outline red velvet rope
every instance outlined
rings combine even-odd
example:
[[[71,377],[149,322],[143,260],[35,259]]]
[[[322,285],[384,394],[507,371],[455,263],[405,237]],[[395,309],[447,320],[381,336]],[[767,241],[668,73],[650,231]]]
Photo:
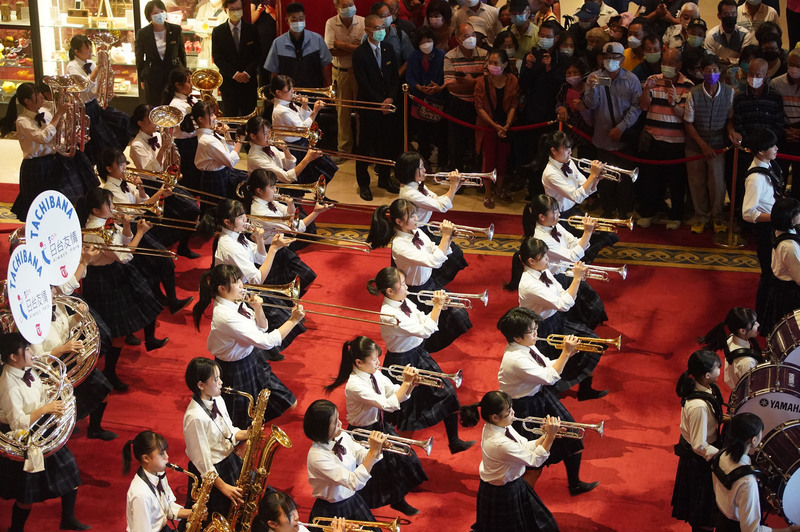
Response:
[[[416,97],[409,93],[408,96],[412,101],[424,107],[447,120],[465,127],[477,130],[488,131],[494,131],[494,128],[479,126],[465,122],[450,115],[432,106],[423,100]],[[519,131],[530,130],[545,127],[554,123],[558,120],[550,120],[552,121],[543,122],[521,126],[517,126],[509,128],[509,131]]]

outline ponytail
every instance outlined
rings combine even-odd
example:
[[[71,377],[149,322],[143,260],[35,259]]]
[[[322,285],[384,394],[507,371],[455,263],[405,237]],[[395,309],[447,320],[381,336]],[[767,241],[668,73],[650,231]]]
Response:
[[[142,455],[148,455],[157,450],[162,453],[169,448],[166,439],[161,435],[152,431],[143,431],[136,435],[134,439],[127,441],[123,446],[122,452],[123,464],[123,475],[129,474],[132,458],[135,457],[140,463]]]
[[[343,344],[342,351],[342,356],[338,373],[332,383],[324,388],[326,393],[329,394],[348,380],[357,360],[363,361],[377,351],[378,357],[382,353],[376,342],[365,336],[359,336],[354,339]]]
[[[244,206],[240,201],[229,199],[225,199],[220,201],[214,209],[207,211],[200,219],[196,232],[199,236],[207,241],[218,231],[225,226],[225,220],[232,224],[235,219],[239,216],[246,213]]]
[[[236,265],[221,264],[216,266],[201,277],[199,288],[199,297],[197,302],[192,309],[193,321],[196,328],[199,332],[199,327],[200,321],[206,309],[214,298],[219,294],[219,287],[224,286],[229,289],[233,283],[241,279],[242,275],[241,271]]]
[[[4,136],[15,129],[15,123],[18,117],[18,113],[17,104],[24,106],[24,101],[29,100],[40,92],[34,83],[26,82],[20,84],[15,93],[9,102],[6,115],[0,121],[0,136]]]
[[[723,452],[727,453],[734,462],[738,462],[745,453],[747,442],[762,432],[764,428],[764,423],[758,415],[751,413],[742,413],[734,415],[727,427],[725,442],[726,444]]]
[[[395,267],[386,267],[379,271],[375,278],[368,281],[367,284],[367,289],[370,294],[376,296],[381,294],[385,296],[388,289],[392,288],[400,282],[405,273],[401,270]]]
[[[387,247],[394,237],[395,231],[398,228],[396,220],[407,220],[412,214],[416,212],[416,207],[412,202],[400,198],[395,200],[389,206],[383,205],[379,207],[373,214],[370,229],[366,241],[371,244],[372,249]]]
[[[123,466],[122,470],[122,474],[125,475],[129,474],[132,458],[132,447],[135,441],[129,440],[123,445],[122,452]]]
[[[527,263],[529,259],[539,260],[547,253],[548,249],[547,245],[542,241],[532,236],[525,236],[520,245],[519,251],[514,254],[512,258],[511,280],[504,285],[504,289],[508,291],[513,291],[518,290],[521,277],[524,271],[524,267]]]
[[[480,418],[491,424],[491,415],[500,415],[505,408],[511,408],[512,404],[512,398],[504,392],[500,391],[490,391],[485,394],[479,403],[463,406],[459,409],[461,425],[465,427],[471,427],[476,426]]]
[[[246,205],[250,205],[256,195],[256,191],[259,189],[265,189],[276,184],[277,182],[277,176],[272,172],[262,168],[259,168],[250,173],[247,179],[241,187],[241,189],[244,193],[244,202]],[[262,117],[253,117],[257,119]]]
[[[715,352],[707,350],[697,350],[690,355],[687,363],[688,369],[679,378],[676,385],[676,393],[679,397],[684,398],[690,394],[694,389],[697,379],[701,378],[706,374],[721,366],[721,362],[718,355]]]
[[[707,349],[716,351],[719,350],[724,349],[727,341],[727,336],[725,330],[725,322],[719,322],[702,337],[697,337],[697,342]]]
[[[751,329],[757,321],[757,315],[752,309],[745,307],[734,307],[727,314],[725,320],[715,326],[703,337],[698,338],[698,342],[713,350],[722,350],[726,345],[727,342],[726,327],[729,334],[735,335],[739,329]]]

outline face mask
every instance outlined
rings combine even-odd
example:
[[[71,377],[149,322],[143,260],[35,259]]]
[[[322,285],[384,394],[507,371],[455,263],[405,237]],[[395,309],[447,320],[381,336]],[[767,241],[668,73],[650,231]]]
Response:
[[[385,29],[381,28],[382,29],[375,30],[372,35],[373,40],[378,41],[376,42],[381,42],[385,39],[386,33]]]
[[[721,24],[724,30],[729,33],[734,29],[736,24],[737,16],[722,16],[721,19]]]
[[[515,25],[520,26],[524,25],[528,20],[529,16],[523,14],[521,15],[514,15],[512,16],[512,20]]]
[[[434,45],[433,42],[424,42],[426,43],[421,43],[419,47],[421,52],[425,54],[430,54],[433,49]]]
[[[389,17],[382,18],[383,23],[386,28],[389,28],[391,25],[393,21],[393,19],[390,15]]]
[[[342,18],[351,18],[355,16],[356,12],[356,7],[354,6],[349,6],[351,7],[341,8],[339,9],[339,13]]]
[[[767,61],[771,62],[779,58],[780,56],[779,52],[775,51],[768,51],[766,52],[762,52],[762,58]]]
[[[572,57],[574,53],[574,49],[572,48],[560,48],[559,53],[560,51],[560,54],[567,58]]]
[[[587,22],[581,21],[579,20],[578,24],[583,30],[587,30],[591,28],[593,24],[593,22]]]
[[[758,89],[759,88],[763,85],[764,79],[765,78],[755,77],[748,77],[747,81],[750,86],[754,89]]]
[[[290,24],[290,28],[293,32],[298,33],[303,31],[305,27],[305,21],[299,21],[297,22],[291,22]]]
[[[475,48],[477,43],[477,41],[476,37],[472,36],[467,38],[461,43],[464,48],[470,50]]]
[[[621,61],[617,59],[607,59],[603,61],[604,68],[609,72],[615,72],[620,69]]]
[[[516,49],[514,48],[505,48],[505,50],[509,58],[514,58],[516,54]]]
[[[661,58],[661,52],[653,52],[651,53],[645,53],[644,56],[645,60],[649,63],[653,64],[659,62]]]
[[[792,79],[796,79],[800,78],[800,67],[788,67],[788,74]]]
[[[553,47],[554,42],[554,38],[540,38],[538,42],[538,45],[540,49],[548,50]]]
[[[469,7],[474,7],[480,3],[480,0],[466,0],[465,4]]]
[[[242,19],[243,15],[243,10],[239,9],[240,10],[232,10],[228,11],[228,17],[231,22],[235,24],[239,22]]]
[[[628,40],[628,46],[631,48],[637,48],[641,46],[642,42],[641,40],[634,36],[629,36],[627,42]]]
[[[714,72],[712,73],[704,74],[704,81],[710,85],[716,85],[718,82],[720,77],[720,73],[718,72]]]
[[[502,74],[504,70],[505,66],[505,65],[499,66],[501,65],[488,65],[488,70],[491,74],[496,76]]]
[[[151,18],[152,22],[159,25],[163,25],[165,23],[166,19],[166,13],[159,13],[157,14],[153,14]]]
[[[431,18],[429,19],[429,23],[431,27],[437,29],[442,27],[443,25],[443,18],[441,17],[434,17],[436,18]]]
[[[581,76],[568,76],[570,77],[566,77],[566,81],[572,86],[574,86],[578,84],[581,80]]]
[[[687,39],[687,43],[692,47],[698,47],[702,45],[703,43],[703,37],[694,35],[690,35]]]
[[[663,76],[668,78],[672,78],[676,75],[676,71],[675,67],[670,66],[666,65],[661,65],[661,69]]]

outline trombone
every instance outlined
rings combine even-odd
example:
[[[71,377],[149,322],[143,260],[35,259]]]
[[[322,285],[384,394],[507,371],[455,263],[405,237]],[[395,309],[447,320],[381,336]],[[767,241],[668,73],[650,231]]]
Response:
[[[245,125],[249,120],[259,114],[259,109],[256,107],[250,114],[242,116],[232,116],[228,117],[224,116],[216,117],[216,122],[226,124]]]
[[[595,265],[585,265],[585,278],[597,280],[605,282],[610,281],[610,273],[618,273],[625,281],[627,274],[627,266],[625,265],[618,267],[606,267]],[[562,262],[555,263],[554,266],[565,269],[564,274],[568,277],[574,277],[574,263]]]
[[[392,160],[351,153],[328,150],[316,148],[313,146],[317,143],[312,144],[309,140],[309,146],[291,145],[289,149],[294,150],[305,151],[314,150],[328,156],[364,162],[371,164],[384,165],[394,167],[396,163]],[[278,141],[270,139],[268,142],[271,146],[282,149],[285,144],[283,141]]]
[[[177,218],[164,217],[163,214],[164,207],[163,203],[160,199],[157,203],[151,204],[129,204],[123,203],[115,204],[115,208],[113,212],[116,215],[126,215],[141,216],[147,218],[155,218],[160,221],[155,221],[147,220],[151,225],[161,227],[183,230],[196,231],[196,222],[184,220]],[[179,225],[163,223],[163,221],[184,223],[188,225]]]
[[[268,138],[268,141],[274,141],[277,139],[285,137],[299,137],[307,139],[309,144],[312,148],[317,144],[323,134],[314,123],[312,126],[308,127],[284,126],[273,126],[270,130]]]
[[[608,347],[613,346],[619,351],[621,348],[621,335],[615,339],[605,339],[589,337],[577,337],[578,342],[577,347],[578,351],[598,353],[603,353]],[[547,344],[561,350],[564,345],[564,340],[567,335],[556,334],[552,334],[545,338]]]
[[[412,451],[411,447],[412,445],[420,447],[425,451],[428,457],[431,453],[433,442],[432,436],[427,440],[414,440],[392,435],[388,435],[383,447],[385,451],[397,454],[406,455],[410,455]],[[349,434],[355,442],[360,444],[365,447],[369,447],[368,441],[371,431],[367,429],[360,428],[356,428],[351,430],[342,430],[342,432]]]
[[[632,231],[635,223],[632,217],[628,219],[618,219],[596,218],[596,230],[604,232],[617,232],[617,227],[626,227]],[[576,215],[568,217],[567,222],[571,226],[579,230],[584,230],[583,216]]]
[[[294,239],[303,242],[341,248],[368,253],[371,251],[371,246],[367,243],[359,240],[337,237],[323,238],[293,229],[285,229],[279,225],[283,222],[289,222],[290,227],[296,227],[296,215],[280,217],[273,217],[248,215],[248,227],[249,229],[260,228],[264,229],[268,236],[273,236],[282,233],[292,235]],[[250,220],[257,220],[268,224],[253,224]]]
[[[95,235],[100,237],[106,245],[112,245],[116,231],[111,227],[108,228],[104,227],[99,227],[95,228],[82,228],[81,231],[82,235]]]
[[[276,187],[283,189],[296,190],[300,190],[306,193],[313,192],[317,201],[323,201],[325,197],[326,185],[327,185],[324,176],[320,176],[318,182],[305,184],[299,183],[277,183]],[[240,188],[237,186],[237,197],[239,194]]]
[[[491,241],[494,234],[494,224],[492,223],[489,227],[482,228],[458,225],[454,225],[454,230],[453,235],[465,238],[471,242],[475,240],[476,233],[484,233],[489,241]],[[418,224],[421,226],[425,226],[429,227],[432,234],[439,236],[441,235],[441,222],[429,222],[424,224]]]
[[[388,532],[400,532],[399,516],[394,521],[388,522],[369,521],[347,520],[344,521],[345,530],[348,532],[354,532],[363,530],[376,529],[386,530]],[[318,516],[314,518],[312,523],[304,523],[300,522],[297,524],[310,528],[318,528],[325,532],[332,532],[334,529],[332,523],[335,518]]]
[[[418,369],[418,376],[415,382],[417,384],[438,388],[444,387],[444,378],[452,381],[455,388],[459,388],[463,380],[463,372],[459,369],[456,373],[448,374],[441,372],[436,372],[428,370]],[[405,367],[401,365],[392,365],[388,367],[379,367],[378,369],[386,372],[396,379],[402,381],[402,377]]]
[[[583,439],[585,435],[586,430],[594,430],[602,437],[604,429],[604,420],[596,424],[585,424],[573,422],[562,421],[556,435],[557,438]],[[537,417],[517,418],[515,416],[514,421],[522,423],[523,429],[534,434],[541,435],[544,433],[542,426],[544,425],[546,419]]]
[[[187,191],[221,200],[227,199],[226,197],[209,193],[198,189],[192,189],[178,184],[179,178],[176,173],[168,172],[152,172],[147,170],[135,168],[126,169],[125,176],[125,180],[133,184],[134,179],[138,177],[144,181],[158,182],[170,187],[181,186],[182,189]],[[217,202],[203,199],[173,191],[171,195],[194,201],[198,201],[217,206]],[[156,187],[146,187],[150,189]]]
[[[491,172],[483,173],[460,173],[460,182],[461,186],[474,187],[478,187],[483,186],[483,180],[486,179],[496,183],[497,176],[496,173],[496,169]],[[432,178],[435,184],[440,185],[449,185],[449,172],[439,172],[432,174],[424,174],[424,178]]]
[[[632,182],[637,182],[639,171],[638,167],[630,170],[606,164],[602,170],[601,177],[608,180],[617,182],[621,182],[622,175],[626,175],[630,177]],[[575,162],[579,169],[587,173],[591,173],[591,165],[592,161],[590,159],[570,157],[571,160]]]
[[[488,289],[480,294],[452,293],[447,292],[447,300],[443,308],[462,308],[468,310],[472,309],[473,305],[471,300],[476,299],[483,302],[484,306],[488,305],[489,296]],[[409,292],[408,295],[416,295],[419,303],[432,306],[433,298],[435,292],[430,290],[422,290],[418,292]]]
[[[314,208],[317,203],[322,203],[321,201],[299,198],[294,198],[288,195],[276,194],[273,199],[287,203],[289,200],[294,200],[295,205],[300,205]],[[354,212],[364,212],[371,213],[375,210],[372,206],[365,205],[347,204],[337,203],[331,203],[330,206],[337,209]]]
[[[168,258],[173,260],[177,260],[177,255],[174,251],[150,248],[132,247],[114,244],[88,242],[84,244],[93,247],[101,251],[108,251],[116,253],[127,253],[158,257],[164,258]]]

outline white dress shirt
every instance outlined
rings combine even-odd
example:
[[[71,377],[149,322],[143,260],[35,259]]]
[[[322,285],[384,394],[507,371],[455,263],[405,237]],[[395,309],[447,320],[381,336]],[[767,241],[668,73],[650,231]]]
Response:
[[[558,222],[554,226],[558,235],[559,240],[558,242],[552,234],[553,227],[544,226],[537,223],[535,228],[534,237],[545,242],[548,248],[547,254],[549,258],[550,266],[550,271],[556,273],[563,273],[567,270],[567,265],[557,266],[560,262],[571,264],[583,258],[586,250],[590,245],[588,239],[584,247],[582,246],[579,239],[570,233]]]
[[[267,328],[260,328],[256,323],[252,309],[246,308],[252,317],[248,318],[238,312],[239,304],[216,296],[214,303],[211,327],[207,341],[207,348],[215,357],[227,362],[240,360],[249,355],[255,346],[267,350],[280,345],[282,341],[281,335],[277,328],[268,333]]]
[[[90,81],[90,75],[84,71],[84,66],[87,62],[76,57],[68,62],[66,72],[67,75],[77,75],[89,81],[89,85],[87,89],[80,94],[85,104],[96,98],[97,92],[97,86],[96,81]],[[93,72],[96,67],[95,63],[89,61],[91,65],[90,71]]]
[[[775,191],[771,181],[767,174],[760,173],[756,173],[747,176],[745,182],[745,194],[743,199],[742,212],[742,218],[746,221],[756,224],[756,219],[760,213],[771,214],[775,201]],[[760,167],[769,170],[770,164],[755,158],[749,168]]]
[[[339,437],[325,444],[314,442],[309,450],[307,457],[307,468],[309,483],[312,489],[312,495],[316,498],[320,498],[332,503],[340,502],[349,498],[366,485],[371,475],[362,464],[369,450],[360,444],[353,441],[349,434],[341,433]],[[340,439],[346,451],[341,460],[336,455],[333,451],[334,443]]]
[[[244,283],[250,283],[261,284],[263,281],[261,272],[255,265],[255,263],[263,263],[266,259],[266,255],[258,253],[258,246],[253,242],[248,239],[245,246],[238,241],[240,233],[228,230],[227,228],[222,228],[214,258],[214,265],[227,264],[236,266],[242,271],[242,279]]]
[[[134,476],[128,489],[126,506],[127,532],[159,532],[167,525],[168,514],[170,519],[176,519],[178,512],[183,507],[176,503],[176,498],[170,487],[166,476],[161,479],[161,484],[165,493],[161,494],[153,491],[158,484],[160,478],[144,470],[145,476],[151,484],[147,484],[138,474]]]
[[[731,490],[727,490],[713,473],[712,478],[716,502],[719,509],[728,519],[739,521],[741,532],[771,532],[772,528],[760,525],[761,514],[759,490],[756,476],[748,475],[736,480],[733,484]],[[751,458],[744,454],[736,464],[727,453],[723,453],[719,461],[720,470],[726,474],[743,465],[751,465]]]
[[[216,137],[213,131],[208,128],[200,128],[197,130],[198,138],[198,145],[195,157],[195,166],[201,171],[217,171],[227,167],[232,168],[237,164],[240,159],[239,153],[234,150],[232,145],[230,145]]]
[[[381,411],[388,412],[393,412],[400,409],[400,402],[397,398],[396,393],[401,387],[394,383],[380,370],[371,375],[354,367],[345,387],[345,392],[347,411],[347,421],[352,425],[360,427],[368,426],[378,421],[381,417]],[[378,385],[379,393],[374,390],[371,377],[373,374]],[[409,399],[410,395],[404,395],[403,400]]]
[[[692,399],[685,402],[681,410],[680,432],[683,437],[692,447],[694,452],[708,461],[720,450],[713,445],[717,440],[717,429],[718,425],[711,408],[704,399]],[[711,394],[711,389],[696,383],[695,390]]]
[[[273,173],[277,176],[279,182],[286,183],[292,183],[297,181],[297,175],[295,170],[296,162],[296,158],[290,154],[288,158],[283,151],[273,147],[263,146],[258,146],[253,144],[248,152],[247,167],[248,175],[257,169],[264,169]]]
[[[215,465],[229,456],[234,450],[234,436],[240,429],[232,425],[225,402],[219,397],[213,399],[220,413],[213,419],[195,400],[191,400],[185,411],[183,419],[183,431],[186,447],[186,455],[202,475],[211,470],[215,470]],[[213,406],[211,401],[201,400],[210,413]]]
[[[182,112],[184,116],[191,115],[192,107],[188,102],[188,95],[180,93],[175,93],[175,94],[169,105],[178,109]],[[178,127],[174,127],[173,130],[173,138],[180,139],[195,137],[197,134],[196,130],[189,133],[182,130]],[[195,103],[200,100],[200,97],[193,95]]]
[[[416,206],[416,212],[419,225],[425,224],[429,222],[432,216],[433,212],[445,213],[453,207],[450,197],[446,195],[437,195],[431,191],[423,184],[424,189],[427,193],[426,195],[419,191],[419,187],[417,183],[403,184],[400,187],[399,198],[408,200]]]
[[[151,135],[140,130],[131,142],[130,147],[130,157],[134,167],[152,172],[161,172],[163,169],[162,165],[157,156],[161,148],[158,147],[154,149],[149,143],[149,139],[155,137],[159,146],[163,146],[163,142],[160,133],[156,132]]]
[[[103,188],[113,193],[112,201],[116,204],[138,204],[146,201],[149,199],[149,195],[145,194],[145,197],[140,197],[137,186],[130,183],[127,184],[128,191],[126,192],[121,189],[122,180],[114,177],[108,176],[102,187]]]
[[[104,266],[112,263],[116,261],[124,264],[130,262],[133,258],[132,253],[106,250],[100,250],[98,254],[91,262],[91,266]],[[133,236],[127,237],[123,235],[123,229],[119,226],[115,224],[113,225],[115,231],[112,244],[122,246],[128,246],[133,239]],[[107,219],[99,218],[93,215],[89,215],[85,227],[89,229],[105,227]],[[95,243],[104,244],[105,242],[100,235],[93,234],[82,234],[84,244],[91,243]]]
[[[295,105],[296,110],[291,109],[290,102],[276,98],[274,100],[275,104],[273,109],[272,120],[272,127],[311,127],[313,121],[310,117],[312,112],[311,109],[306,110],[296,104]],[[285,141],[290,143],[299,141],[301,137],[284,137]]]
[[[0,422],[9,425],[12,431],[29,429],[31,424],[30,414],[45,404],[48,396],[36,371],[32,371],[33,378],[30,387],[22,380],[26,370],[5,365],[0,380]]]
[[[251,214],[255,216],[269,217],[274,218],[284,217],[288,215],[288,208],[285,204],[275,200],[268,202],[260,198],[254,197],[251,206]],[[269,246],[274,238],[276,228],[280,230],[295,230],[301,232],[305,232],[307,228],[302,219],[298,219],[298,228],[292,229],[288,224],[281,222],[270,222],[263,220],[251,219],[252,222],[261,226],[269,236],[265,238],[265,245]],[[273,205],[276,211],[273,211],[269,208],[269,204]]]
[[[800,286],[800,244],[792,240],[785,240],[780,242],[776,248],[772,250],[771,267],[774,275],[779,279],[783,281],[793,281]],[[789,233],[796,233],[795,229],[791,229]],[[776,232],[776,236],[782,233],[783,232]]]
[[[520,280],[518,291],[518,301],[520,306],[530,309],[540,315],[543,319],[547,319],[559,311],[566,312],[574,306],[575,300],[560,284],[549,271],[540,272],[526,266]],[[540,278],[543,274],[551,281],[550,286],[546,286]]]
[[[57,303],[54,298],[55,314],[55,319],[51,323],[48,333],[42,343],[38,344],[33,344],[30,346],[35,356],[46,354],[51,354],[52,350],[66,343],[70,337],[71,328],[79,324],[77,314],[69,315],[63,303]]]
[[[501,486],[520,478],[524,473],[527,466],[540,467],[549,457],[550,453],[538,444],[538,440],[529,440],[518,433],[512,426],[500,427],[486,422],[483,427],[481,444],[482,458],[479,468],[480,479],[495,486]],[[506,436],[506,429],[513,436],[513,440]]]
[[[724,382],[731,390],[735,389],[742,376],[757,365],[756,360],[749,356],[737,357],[731,365],[726,362],[724,374]],[[743,348],[750,349],[751,347],[748,341],[742,339],[734,335],[730,335],[727,340],[728,349],[732,352],[735,350]]]
[[[542,386],[554,384],[560,380],[560,373],[553,368],[554,361],[543,355],[535,346],[529,347],[523,346],[515,342],[510,342],[506,347],[498,374],[499,389],[515,399],[534,395],[539,392]],[[532,357],[530,350],[536,351],[546,366],[542,366]]]
[[[551,157],[549,157],[548,163],[545,168],[542,175],[542,183],[546,194],[557,200],[560,212],[565,212],[577,204],[581,203],[597,190],[597,180],[593,187],[587,191],[583,188],[586,178],[582,172],[580,172],[575,162],[570,159],[569,166],[572,171],[570,175],[566,175],[562,170],[562,164]]]
[[[16,119],[16,135],[23,153],[23,158],[28,159],[49,155],[55,153],[55,146],[56,129],[48,120],[46,125],[40,126],[35,119],[36,113],[25,108]]]
[[[414,349],[422,343],[424,339],[429,337],[438,330],[438,324],[417,308],[413,302],[407,299],[404,300],[412,313],[408,317],[401,309],[403,301],[395,301],[385,297],[381,309],[382,314],[395,317],[399,322],[398,326],[389,325],[389,318],[380,317],[382,321],[388,324],[380,326],[381,334],[389,352],[400,353]]]
[[[425,284],[430,278],[433,269],[442,266],[452,251],[449,247],[446,254],[428,237],[426,233],[420,230],[414,231],[423,242],[419,250],[412,241],[415,233],[405,233],[397,229],[391,245],[392,257],[396,263],[396,267],[405,273],[408,286],[420,286]]]

